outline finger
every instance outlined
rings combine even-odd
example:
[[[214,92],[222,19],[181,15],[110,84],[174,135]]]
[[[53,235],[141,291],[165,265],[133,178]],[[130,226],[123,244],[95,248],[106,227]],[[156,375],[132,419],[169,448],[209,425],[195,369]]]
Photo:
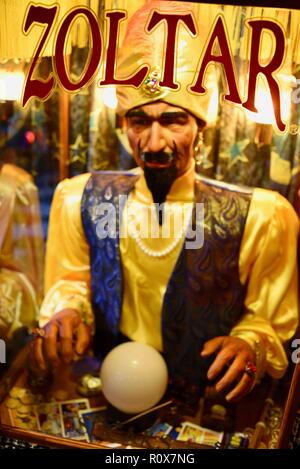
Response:
[[[43,340],[41,337],[37,337],[31,341],[30,350],[30,360],[33,366],[43,371],[47,370],[47,365],[44,357],[43,350]]]
[[[251,378],[248,374],[244,373],[241,379],[235,388],[229,392],[226,396],[226,400],[228,401],[235,402],[239,400],[245,396],[251,390],[254,383],[254,378]]]
[[[60,356],[63,362],[67,364],[71,363],[73,359],[73,346],[74,332],[75,330],[72,321],[67,320],[59,322],[59,326],[60,346]]]
[[[226,348],[227,349],[222,349],[217,355],[215,359],[209,369],[207,375],[208,379],[212,380],[216,378],[222,371],[225,367],[229,367],[231,361],[234,356],[234,352],[232,349]]]
[[[35,345],[36,339],[34,338],[30,341],[29,346],[28,364],[29,370],[41,370],[41,366],[39,365],[35,356],[36,354],[36,350],[35,352],[36,343]]]
[[[208,356],[212,354],[221,348],[223,342],[225,338],[225,337],[221,336],[223,337],[217,337],[210,340],[204,343],[203,350],[202,350],[200,355],[203,356]]]
[[[90,329],[87,325],[82,322],[78,325],[77,331],[76,352],[78,355],[82,355],[88,348],[90,344],[91,338],[91,333]]]
[[[244,371],[244,360],[242,356],[239,356],[235,358],[235,359],[231,364],[228,369],[224,376],[217,382],[216,386],[215,386],[217,391],[220,392],[225,389],[227,388],[240,378]]]
[[[45,355],[47,359],[54,367],[58,367],[60,363],[58,355],[58,325],[54,322],[49,322],[45,327],[45,336],[43,342],[43,347]]]

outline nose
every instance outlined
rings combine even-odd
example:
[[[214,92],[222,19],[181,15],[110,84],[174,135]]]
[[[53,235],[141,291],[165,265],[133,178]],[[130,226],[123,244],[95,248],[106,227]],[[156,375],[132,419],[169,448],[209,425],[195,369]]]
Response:
[[[164,130],[158,121],[154,121],[151,126],[149,130],[148,141],[147,139],[146,145],[146,149],[144,150],[151,152],[157,152],[162,151],[164,150],[166,146],[166,142],[164,134]]]

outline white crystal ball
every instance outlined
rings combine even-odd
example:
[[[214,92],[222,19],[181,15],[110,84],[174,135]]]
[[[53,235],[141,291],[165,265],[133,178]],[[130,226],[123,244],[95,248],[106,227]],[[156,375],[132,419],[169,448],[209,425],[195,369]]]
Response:
[[[163,358],[159,352],[151,346],[136,342],[127,342],[117,346],[108,353],[103,362],[100,372],[100,376],[102,384],[102,392],[109,403],[119,410],[126,413],[133,414],[142,412],[156,405],[163,396],[166,390],[168,382],[168,372],[166,364]]]

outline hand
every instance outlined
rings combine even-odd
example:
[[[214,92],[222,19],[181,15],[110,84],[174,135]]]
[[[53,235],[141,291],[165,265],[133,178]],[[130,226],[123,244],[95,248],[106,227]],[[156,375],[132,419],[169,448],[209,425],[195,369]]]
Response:
[[[90,329],[82,320],[79,313],[75,309],[67,308],[54,315],[44,327],[45,335],[42,337],[37,337],[31,342],[30,355],[31,364],[37,369],[42,371],[46,371],[49,364],[55,367],[59,366],[61,362],[68,364],[72,362],[74,354],[82,355],[87,349],[91,340],[91,333]]]
[[[216,357],[209,369],[207,374],[208,380],[213,380],[225,369],[225,373],[222,377],[216,384],[216,390],[220,392],[237,382],[236,386],[225,396],[228,401],[235,401],[239,400],[247,394],[252,389],[255,378],[248,375],[245,371],[246,364],[250,362],[255,364],[255,353],[247,342],[237,337],[225,336],[220,336],[206,342],[201,353],[201,357],[206,357],[211,355],[217,353]]]

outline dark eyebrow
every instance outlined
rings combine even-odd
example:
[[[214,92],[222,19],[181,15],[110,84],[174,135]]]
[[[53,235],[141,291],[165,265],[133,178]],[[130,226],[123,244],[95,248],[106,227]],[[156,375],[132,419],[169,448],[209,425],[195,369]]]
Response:
[[[186,118],[188,117],[188,113],[184,111],[175,111],[171,112],[163,112],[160,117],[161,118],[175,118],[182,117]]]
[[[186,118],[188,117],[188,113],[184,111],[172,111],[170,112],[164,112],[160,115],[158,119],[165,118],[175,118],[182,117]],[[152,116],[150,116],[142,110],[132,110],[127,113],[126,117],[147,117],[152,118]]]
[[[130,110],[126,115],[126,117],[151,117],[144,112],[145,111],[139,110]]]

